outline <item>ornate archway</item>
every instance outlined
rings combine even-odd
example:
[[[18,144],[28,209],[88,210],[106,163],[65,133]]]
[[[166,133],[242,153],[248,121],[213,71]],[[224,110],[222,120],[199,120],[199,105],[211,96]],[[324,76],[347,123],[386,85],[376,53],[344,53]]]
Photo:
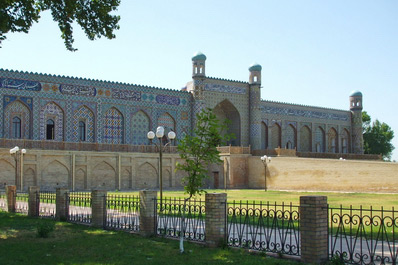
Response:
[[[213,110],[214,113],[220,121],[220,122],[224,122],[227,118],[230,121],[227,132],[232,134],[236,137],[228,143],[234,146],[240,146],[241,142],[241,128],[240,130],[241,124],[240,115],[237,109],[236,108],[229,100],[226,99],[224,100],[218,104],[216,106]]]

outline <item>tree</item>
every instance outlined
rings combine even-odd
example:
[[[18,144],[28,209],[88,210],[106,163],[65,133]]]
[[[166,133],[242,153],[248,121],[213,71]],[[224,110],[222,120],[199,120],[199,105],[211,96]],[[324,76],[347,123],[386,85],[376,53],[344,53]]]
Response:
[[[394,133],[390,126],[383,122],[384,123],[380,122],[377,118],[372,124],[371,122],[371,118],[365,110],[362,114],[363,124],[364,153],[369,154],[381,154],[384,160],[390,160],[392,152],[395,148],[391,142],[394,137]]]
[[[183,241],[183,237],[185,233],[185,214],[186,204],[194,195],[200,195],[205,192],[202,188],[204,179],[208,178],[207,171],[208,165],[214,163],[219,164],[223,161],[220,158],[217,146],[230,140],[233,135],[221,133],[227,128],[227,121],[221,124],[211,109],[206,108],[196,115],[197,121],[192,135],[187,135],[182,139],[181,139],[177,148],[180,156],[184,161],[183,163],[177,163],[176,170],[184,170],[188,175],[182,179],[184,187],[185,193],[189,195],[188,197],[184,199],[184,207],[182,213],[182,227],[180,237],[180,253],[184,252]]]
[[[6,39],[5,33],[14,32],[28,32],[34,22],[38,22],[42,11],[50,10],[54,21],[58,23],[59,28],[61,32],[61,37],[64,41],[67,50],[72,51],[78,50],[72,47],[74,40],[72,23],[77,22],[90,40],[94,40],[103,36],[109,39],[115,38],[113,31],[119,29],[118,23],[121,17],[114,15],[110,15],[111,12],[117,10],[121,0],[69,0],[65,1],[57,0],[22,0],[18,1],[12,0],[2,0],[0,3],[0,48],[2,41]]]

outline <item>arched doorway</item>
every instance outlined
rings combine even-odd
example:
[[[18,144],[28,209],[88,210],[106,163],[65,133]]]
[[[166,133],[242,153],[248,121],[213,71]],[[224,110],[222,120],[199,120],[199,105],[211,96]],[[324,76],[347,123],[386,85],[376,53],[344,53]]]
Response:
[[[220,121],[220,122],[224,122],[227,118],[230,121],[227,132],[234,135],[234,139],[231,140],[229,144],[233,146],[240,146],[241,144],[241,132],[240,128],[241,124],[240,115],[238,111],[235,107],[229,100],[225,99],[225,100],[219,103],[213,110],[214,113]]]

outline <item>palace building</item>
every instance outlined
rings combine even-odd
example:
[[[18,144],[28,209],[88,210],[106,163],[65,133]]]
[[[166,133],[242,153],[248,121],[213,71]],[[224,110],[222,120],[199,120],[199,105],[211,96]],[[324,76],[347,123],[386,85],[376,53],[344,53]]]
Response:
[[[362,94],[357,91],[352,93],[349,98],[350,102],[349,110],[341,110],[275,102],[268,99],[261,99],[261,66],[256,64],[249,67],[249,82],[234,81],[206,76],[206,56],[198,52],[192,59],[192,79],[182,91],[115,82],[5,70],[0,69],[0,138],[13,139],[26,139],[46,141],[101,143],[107,144],[148,145],[146,134],[158,126],[164,126],[167,131],[175,131],[178,136],[189,133],[195,121],[195,114],[205,107],[212,108],[220,119],[228,118],[231,122],[229,130],[236,137],[230,144],[234,146],[251,146],[251,150],[270,149],[280,147],[305,152],[350,153],[363,154],[361,113],[362,109]]]
[[[123,189],[153,188],[159,186],[157,157],[147,137],[147,132],[161,126],[167,131],[174,131],[178,138],[190,133],[195,123],[196,114],[206,107],[211,108],[220,120],[230,119],[228,131],[236,136],[228,145],[241,147],[241,154],[267,154],[276,149],[297,151],[308,156],[319,155],[363,154],[362,119],[362,94],[358,90],[349,95],[348,110],[342,110],[276,102],[261,97],[261,65],[255,64],[249,67],[248,83],[206,76],[206,55],[197,52],[192,58],[192,78],[181,91],[124,83],[16,71],[0,69],[0,167],[4,169],[0,174],[0,187],[13,184],[24,190],[30,185],[37,185],[44,189],[67,187],[73,190],[85,190],[94,188]],[[207,185],[220,188],[222,182],[230,187],[253,187],[249,180],[247,158],[245,166],[236,171],[230,167],[234,166],[229,157],[222,167],[208,169],[215,176]],[[183,173],[175,171],[175,162],[179,160],[174,150],[166,154],[163,169],[166,187],[180,187]],[[21,167],[15,166],[8,150],[16,145],[28,149]]]

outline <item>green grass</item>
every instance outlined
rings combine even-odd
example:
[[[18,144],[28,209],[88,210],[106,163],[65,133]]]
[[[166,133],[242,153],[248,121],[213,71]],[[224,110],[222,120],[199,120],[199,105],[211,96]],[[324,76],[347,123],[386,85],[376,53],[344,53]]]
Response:
[[[271,203],[276,202],[281,205],[282,203],[288,204],[292,201],[293,205],[299,205],[300,196],[311,196],[316,195],[327,196],[329,205],[335,207],[342,205],[348,207],[351,205],[354,207],[358,207],[361,205],[366,208],[371,206],[375,209],[379,209],[382,207],[387,210],[387,209],[391,210],[392,207],[398,207],[398,194],[361,193],[347,193],[325,192],[305,192],[283,191],[269,191],[249,189],[241,189],[239,190],[227,190],[228,201],[230,202],[234,200],[238,201],[240,200],[247,201],[260,201],[265,202],[269,201]],[[183,198],[187,195],[182,191],[163,191],[163,197],[179,197]],[[111,194],[138,195],[138,191],[134,192],[111,192]],[[210,193],[215,192],[226,192],[222,189],[214,190],[205,190]],[[195,198],[205,200],[205,195]]]
[[[210,249],[197,244],[185,242],[186,253],[180,255],[177,241],[154,237],[149,239],[136,235],[123,232],[108,231],[75,224],[56,222],[54,231],[50,233],[49,238],[38,238],[36,229],[39,224],[55,222],[51,220],[30,218],[22,215],[0,212],[0,264],[147,264],[171,264],[175,265],[183,264],[296,264],[295,262],[267,257],[263,255],[253,255],[242,250],[228,249]]]

